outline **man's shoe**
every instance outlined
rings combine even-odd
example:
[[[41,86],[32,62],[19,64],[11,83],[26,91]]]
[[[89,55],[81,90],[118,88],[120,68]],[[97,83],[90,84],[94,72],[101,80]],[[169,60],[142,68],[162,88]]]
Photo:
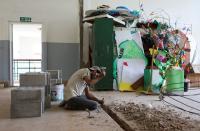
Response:
[[[67,102],[64,100],[59,104],[59,107],[64,107]]]

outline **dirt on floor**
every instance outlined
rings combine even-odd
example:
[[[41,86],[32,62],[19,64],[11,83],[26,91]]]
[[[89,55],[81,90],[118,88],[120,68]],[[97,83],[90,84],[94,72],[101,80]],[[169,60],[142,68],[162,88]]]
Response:
[[[172,109],[168,109],[168,110],[163,107],[159,108],[160,109],[154,108],[150,105],[147,107],[146,105],[142,104],[140,105],[132,103],[125,103],[123,104],[115,104],[109,105],[109,108],[113,111],[117,113],[120,117],[124,117],[121,119],[124,119],[128,124],[132,126],[131,129],[133,130],[140,131],[190,131],[200,131],[200,121],[197,121],[193,120],[189,117],[181,117],[181,115],[177,113],[173,110]],[[131,122],[135,124],[130,124]],[[137,124],[137,127],[132,127],[135,126],[136,126]]]

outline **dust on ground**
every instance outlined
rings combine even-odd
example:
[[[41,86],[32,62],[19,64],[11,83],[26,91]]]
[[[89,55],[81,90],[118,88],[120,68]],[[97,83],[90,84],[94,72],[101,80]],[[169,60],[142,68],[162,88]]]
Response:
[[[124,117],[125,121],[128,121],[128,123],[133,122],[135,122],[137,126],[138,127],[132,127],[133,130],[153,131],[189,131],[187,130],[194,131],[200,131],[200,121],[193,120],[189,117],[181,117],[181,114],[176,112],[175,111],[171,109],[167,109],[163,107],[158,109],[157,108],[149,107],[143,104],[128,103],[120,104],[115,104],[117,103],[110,105],[109,106],[110,109],[118,114],[118,113],[122,116]]]

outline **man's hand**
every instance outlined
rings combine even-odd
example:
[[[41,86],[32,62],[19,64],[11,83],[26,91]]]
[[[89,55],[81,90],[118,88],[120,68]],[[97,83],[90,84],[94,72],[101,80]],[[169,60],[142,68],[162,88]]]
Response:
[[[106,72],[103,68],[101,71],[101,73],[104,75],[102,76],[106,76]]]
[[[101,69],[101,71],[98,76],[100,77],[104,77],[106,75],[106,71],[103,69]]]
[[[104,98],[101,99],[103,100],[98,100],[98,103],[102,105],[104,104]]]

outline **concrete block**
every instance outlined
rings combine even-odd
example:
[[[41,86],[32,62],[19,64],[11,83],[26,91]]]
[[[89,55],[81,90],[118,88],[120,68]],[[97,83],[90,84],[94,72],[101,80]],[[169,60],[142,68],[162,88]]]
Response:
[[[49,95],[51,92],[51,90],[50,85],[46,85],[48,86],[45,86],[45,96]]]
[[[50,73],[46,72],[30,72],[32,73],[28,72],[30,73],[20,74],[20,86],[43,86],[50,85]]]
[[[50,73],[46,72],[32,72],[30,73],[21,74],[20,77],[20,86],[30,87],[34,87],[43,86],[45,87],[45,99],[44,101],[45,105],[45,109],[50,108],[51,103],[50,103],[49,99],[52,99],[48,97],[52,96],[51,95],[50,80],[51,76],[50,78]]]
[[[25,90],[25,92],[28,92],[28,90],[32,90],[40,88],[42,88],[42,95],[43,109],[43,113],[44,111],[44,110],[50,108],[51,106],[51,101],[48,100],[51,99],[51,94],[49,93],[47,93],[48,88],[51,88],[48,86],[41,87],[33,86],[31,87],[27,86],[21,87],[20,85],[19,89]],[[30,97],[34,94],[32,94],[28,97]],[[21,99],[24,97],[20,98]]]
[[[26,101],[33,101],[37,102],[44,101],[45,97],[44,87],[33,87],[35,88],[29,87],[21,87],[11,90],[11,102]]]
[[[49,96],[45,96],[45,109],[51,108],[51,95],[47,95]]]
[[[42,115],[43,109],[42,110],[43,106],[43,103],[41,102],[36,102],[25,101],[21,102],[13,103],[11,105],[11,118],[17,118],[32,117],[40,117]]]
[[[42,112],[44,112],[45,104],[45,100],[44,87],[33,87],[35,88],[27,87],[19,87],[21,88],[13,89],[11,92],[11,118],[29,117],[32,117],[41,116]]]

